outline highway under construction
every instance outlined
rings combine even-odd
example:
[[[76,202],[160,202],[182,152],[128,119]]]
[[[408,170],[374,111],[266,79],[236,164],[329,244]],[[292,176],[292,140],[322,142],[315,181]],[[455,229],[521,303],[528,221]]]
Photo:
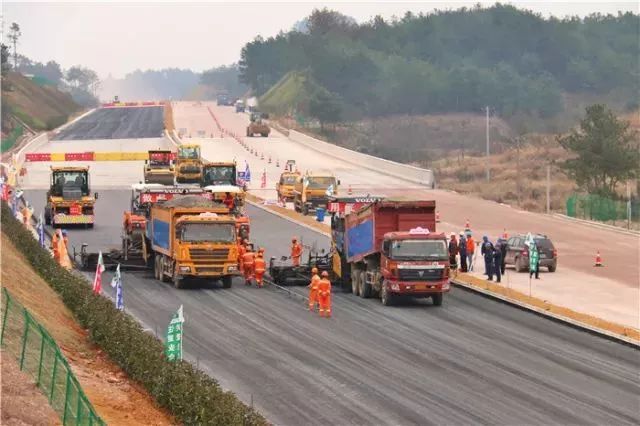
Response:
[[[458,288],[451,291],[442,307],[433,306],[429,301],[416,300],[389,308],[374,300],[365,300],[335,289],[332,320],[323,319],[307,311],[304,288],[292,288],[288,292],[272,286],[261,289],[244,286],[238,277],[230,291],[215,285],[192,285],[182,291],[156,281],[151,271],[123,272],[126,312],[134,316],[148,331],[162,338],[167,320],[181,303],[186,316],[184,349],[188,359],[256,408],[275,424],[458,424],[479,423],[502,424],[638,424],[639,352],[635,348],[585,332]],[[118,181],[111,183],[108,176],[99,176],[92,184],[100,189],[96,207],[96,223],[93,230],[69,229],[70,245],[78,250],[83,243],[93,251],[119,248],[123,211],[128,210],[132,191]],[[321,233],[253,204],[246,209],[251,221],[251,241],[265,249],[268,257],[287,256],[292,235],[301,239],[306,248],[329,250],[331,241]],[[108,163],[110,173],[137,182],[143,171],[139,161],[121,161]],[[46,182],[33,178],[25,194],[37,213],[44,208]],[[74,139],[93,138],[97,131],[105,140],[109,137],[94,127],[90,134],[74,133]],[[107,151],[110,147],[103,141],[88,142],[90,150]],[[221,140],[202,141],[204,153],[215,150]],[[139,138],[138,128],[118,135],[118,139]],[[39,148],[41,152],[58,149],[55,141]],[[161,123],[149,133],[163,133]],[[103,287],[108,297],[114,297],[112,288]],[[115,109],[117,115],[128,113]],[[85,128],[81,121],[75,128]]]

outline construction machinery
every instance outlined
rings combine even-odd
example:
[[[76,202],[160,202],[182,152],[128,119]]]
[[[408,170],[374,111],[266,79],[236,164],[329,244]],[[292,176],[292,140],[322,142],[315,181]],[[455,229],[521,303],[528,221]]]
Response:
[[[276,185],[276,190],[278,195],[278,199],[285,202],[294,200],[294,192],[296,180],[300,177],[300,173],[297,171],[292,171],[286,170],[282,172],[279,180]]]
[[[144,173],[144,183],[157,183],[167,185],[173,185],[175,178],[175,171],[173,163],[173,153],[169,150],[150,150],[148,153],[148,160],[145,160]]]
[[[155,277],[164,282],[171,281],[176,288],[183,288],[184,278],[195,278],[221,280],[224,288],[231,288],[233,276],[238,274],[238,249],[235,216],[215,213],[216,204],[197,196],[186,196],[161,203],[152,206],[148,223],[147,234],[151,247]]]
[[[235,161],[230,162],[208,162],[203,164],[202,169],[202,178],[199,184],[203,187],[214,185],[237,185],[237,166]]]
[[[294,208],[296,212],[300,212],[304,215],[308,215],[312,211],[320,207],[326,209],[328,204],[328,197],[337,195],[340,182],[331,173],[317,172],[306,172],[305,175],[301,175],[297,177],[294,185],[293,196]]]
[[[256,134],[259,134],[263,137],[268,137],[270,133],[270,127],[262,120],[268,116],[257,112],[252,112],[250,119],[250,123],[247,127],[246,136],[248,137],[252,137]]]
[[[210,185],[202,189],[211,196],[210,199],[225,206],[228,210],[227,213],[236,217],[236,225],[238,236],[244,239],[248,239],[250,230],[250,220],[246,214],[245,203],[246,192],[241,187],[233,185]],[[228,200],[232,200],[230,203]]]
[[[46,195],[46,204],[44,213],[45,223],[54,227],[64,225],[78,225],[86,227],[93,227],[95,219],[95,204],[98,194],[92,195],[90,191],[89,172],[89,166],[59,167],[51,166],[51,174],[50,187]]]
[[[245,104],[243,100],[237,100],[235,103],[235,110],[237,113],[241,113],[245,112]]]
[[[176,183],[199,183],[202,178],[202,168],[203,164],[201,156],[201,149],[199,145],[189,144],[183,144],[178,147],[176,159],[175,169]]]

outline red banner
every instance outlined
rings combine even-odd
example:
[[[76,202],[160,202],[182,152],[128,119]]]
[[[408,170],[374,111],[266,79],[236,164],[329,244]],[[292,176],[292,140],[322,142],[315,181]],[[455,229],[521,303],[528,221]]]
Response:
[[[328,205],[328,212],[333,213],[348,214],[359,209],[369,203],[357,203],[335,202],[329,202]]]
[[[153,192],[149,193],[141,193],[139,197],[139,204],[156,203],[159,201],[167,201],[173,199],[177,195],[182,195],[181,193],[159,192]],[[186,195],[198,195],[204,198],[212,199],[212,194],[208,192],[194,193],[183,194]]]
[[[73,204],[70,208],[70,215],[80,215],[82,212],[81,206],[77,204]]]
[[[82,152],[80,153],[65,153],[65,161],[93,161],[94,159],[94,153],[92,152]]]
[[[43,161],[51,161],[51,154],[49,153],[28,153],[26,154],[25,155],[25,160],[28,161],[32,162]]]

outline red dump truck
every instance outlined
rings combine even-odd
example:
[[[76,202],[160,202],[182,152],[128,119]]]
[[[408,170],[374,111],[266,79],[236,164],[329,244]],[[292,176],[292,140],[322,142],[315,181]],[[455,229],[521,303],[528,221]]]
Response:
[[[334,215],[332,219],[332,236],[334,252],[333,261],[333,274],[345,286],[351,285],[352,292],[364,298],[375,296],[380,297],[384,305],[392,305],[397,298],[404,296],[431,298],[434,305],[441,306],[444,293],[450,290],[449,269],[446,236],[441,233],[435,233],[435,201],[398,200],[386,199],[371,203],[346,216]]]

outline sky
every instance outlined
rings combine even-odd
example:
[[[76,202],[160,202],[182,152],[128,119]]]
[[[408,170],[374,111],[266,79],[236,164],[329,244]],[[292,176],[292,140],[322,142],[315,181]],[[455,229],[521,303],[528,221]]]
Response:
[[[139,2],[114,3],[110,2],[45,3],[2,1],[3,36],[13,21],[20,25],[22,34],[17,50],[29,58],[42,62],[55,59],[64,69],[77,64],[94,69],[102,79],[109,75],[119,78],[136,69],[157,69],[169,67],[188,68],[199,72],[217,66],[238,62],[242,46],[258,35],[268,37],[289,29],[298,21],[309,15],[314,8],[327,7],[353,17],[359,22],[366,21],[379,14],[385,18],[403,15],[407,11],[428,13],[436,9],[454,9],[479,3],[486,6],[495,3],[482,1],[444,1],[330,2],[201,2],[197,3]],[[510,1],[514,5],[540,13],[544,16],[554,15],[560,17],[571,15],[584,16],[594,12],[615,14],[619,11],[632,11],[638,14],[638,2],[566,1],[530,1]]]

